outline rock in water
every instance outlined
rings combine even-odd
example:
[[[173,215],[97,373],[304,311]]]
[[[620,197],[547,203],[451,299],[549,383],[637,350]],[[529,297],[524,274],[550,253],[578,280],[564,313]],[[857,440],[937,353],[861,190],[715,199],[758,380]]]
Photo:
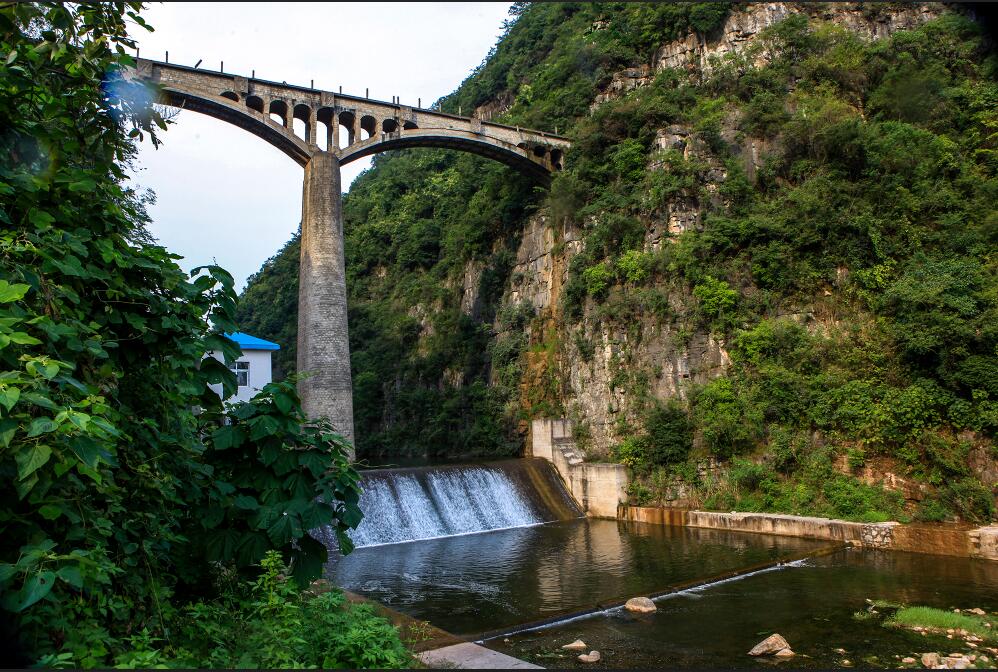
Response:
[[[626,610],[637,613],[648,613],[655,612],[657,608],[653,601],[646,597],[636,597],[628,600],[624,605]]]
[[[582,651],[586,650],[587,646],[581,639],[578,639],[573,642],[562,646],[561,649]]]
[[[932,652],[927,653],[923,653],[921,657],[921,661],[922,665],[926,668],[934,668],[939,664],[940,658],[938,653]]]
[[[578,656],[578,660],[585,663],[596,663],[601,659],[601,655],[599,651],[594,650],[587,654],[582,654]]]
[[[796,655],[789,647],[780,650],[773,654],[775,657],[784,658],[788,658]]]
[[[754,656],[771,655],[776,654],[784,650],[790,650],[790,644],[780,635],[775,633],[765,639],[748,652],[748,655]]]

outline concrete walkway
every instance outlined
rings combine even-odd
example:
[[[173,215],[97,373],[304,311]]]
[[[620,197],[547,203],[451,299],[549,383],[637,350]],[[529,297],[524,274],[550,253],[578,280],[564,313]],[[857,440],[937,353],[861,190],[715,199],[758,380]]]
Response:
[[[430,668],[443,669],[545,669],[541,667],[469,642],[465,642],[418,654],[419,659]]]

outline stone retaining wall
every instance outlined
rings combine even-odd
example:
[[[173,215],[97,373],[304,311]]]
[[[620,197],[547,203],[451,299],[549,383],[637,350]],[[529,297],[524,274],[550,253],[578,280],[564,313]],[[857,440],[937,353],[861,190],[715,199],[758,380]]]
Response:
[[[618,509],[618,518],[630,521],[660,524],[841,541],[865,547],[986,559],[998,561],[998,525],[974,529],[965,526],[912,524],[902,524],[897,522],[863,523],[824,518],[762,513],[730,512],[710,512],[654,507],[640,507],[623,504]]]
[[[588,516],[603,518],[617,518],[618,507],[627,500],[626,490],[628,483],[627,469],[623,465],[610,463],[587,463],[576,450],[570,421],[563,419],[536,419],[531,422],[531,456],[545,458],[552,463],[565,482],[567,489]]]

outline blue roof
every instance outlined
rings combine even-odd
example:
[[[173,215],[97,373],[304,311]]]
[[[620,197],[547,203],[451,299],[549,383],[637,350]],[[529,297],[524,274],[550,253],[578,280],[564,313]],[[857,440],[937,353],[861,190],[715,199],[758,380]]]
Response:
[[[237,343],[244,350],[270,350],[272,351],[280,349],[280,345],[240,332],[224,334],[229,338]]]

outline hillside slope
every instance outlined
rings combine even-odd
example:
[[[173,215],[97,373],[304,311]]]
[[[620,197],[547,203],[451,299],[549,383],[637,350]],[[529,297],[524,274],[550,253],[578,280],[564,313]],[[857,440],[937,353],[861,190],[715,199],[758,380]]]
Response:
[[[996,469],[993,439],[998,422],[998,211],[998,89],[995,58],[974,21],[942,5],[764,4],[740,5],[517,4],[514,21],[487,61],[440,106],[566,134],[575,140],[564,171],[544,194],[507,168],[467,155],[431,150],[385,154],[355,184],[344,203],[358,447],[362,455],[502,455],[520,452],[528,418],[556,415],[574,418],[579,440],[594,457],[620,460],[635,469],[634,500],[877,518],[912,515],[929,521],[955,515],[979,521],[993,516]],[[251,281],[243,299],[243,328],[290,344],[294,332],[297,247],[292,243]]]

